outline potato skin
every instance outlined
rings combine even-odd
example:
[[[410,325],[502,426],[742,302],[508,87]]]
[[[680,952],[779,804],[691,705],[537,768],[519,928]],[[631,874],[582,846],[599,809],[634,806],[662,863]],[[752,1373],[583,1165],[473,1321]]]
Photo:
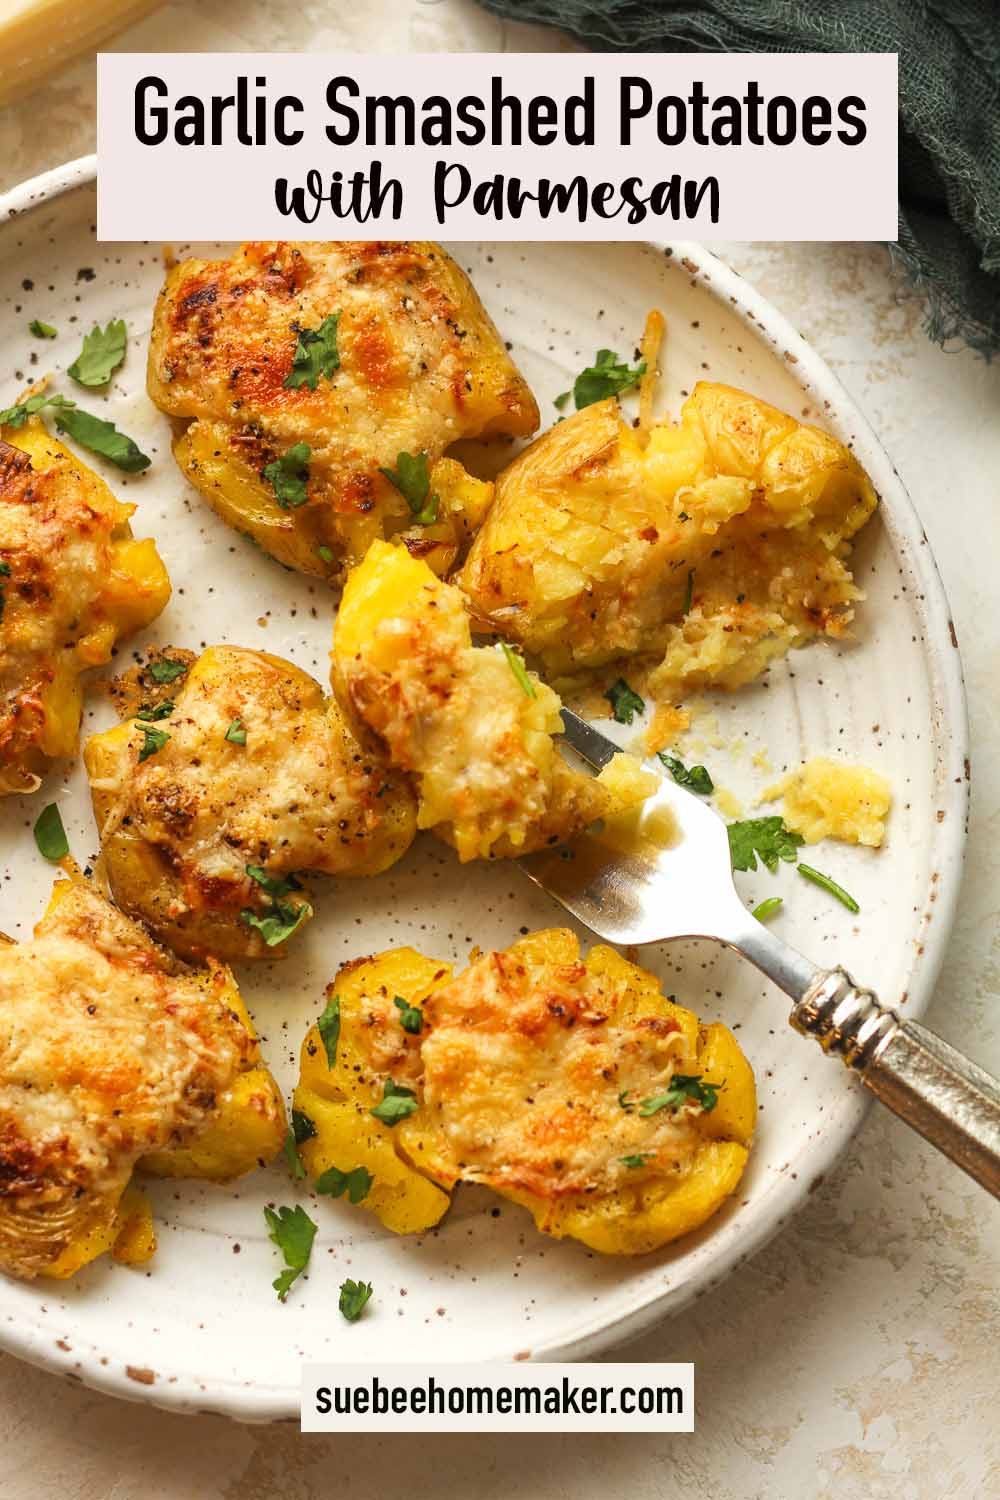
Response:
[[[273,907],[271,896],[246,871],[260,867],[277,880],[305,871],[358,876],[379,873],[403,855],[415,832],[415,803],[406,781],[386,770],[352,733],[337,707],[310,676],[279,657],[235,647],[213,647],[202,654],[172,691],[174,710],[151,726],[171,737],[161,749],[141,763],[138,758],[145,743],[143,721],[137,718],[89,739],[84,752],[102,844],[101,869],[117,902],[178,953],[190,957],[211,954],[229,961],[284,957],[285,946],[269,947],[240,913],[249,910],[264,918]],[[238,722],[247,736],[244,744],[226,740],[229,727]]]
[[[341,1027],[335,1066],[330,1069],[316,1028],[306,1038],[294,1104],[312,1120],[317,1134],[299,1149],[312,1179],[332,1165],[346,1171],[364,1164],[375,1181],[361,1205],[396,1232],[415,1232],[437,1221],[447,1208],[448,1194],[462,1179],[479,1181],[530,1210],[540,1230],[556,1237],[571,1237],[606,1255],[647,1254],[706,1222],[736,1188],[745,1166],[757,1115],[753,1073],[733,1034],[720,1023],[703,1027],[691,1012],[664,998],[655,978],[602,945],[581,962],[576,938],[564,929],[533,933],[502,954],[485,954],[453,981],[449,969],[403,948],[348,964],[327,991],[340,997]],[[575,1109],[532,1113],[525,1083],[530,1078],[532,1097],[546,1088],[556,1053],[575,1035],[574,1023],[601,1038],[613,1033],[624,1066],[633,1067],[642,1038],[657,1037],[676,1054],[675,1072],[698,1076],[720,1087],[715,1108],[689,1110],[678,1127],[643,1120],[618,1075],[600,1080],[595,1097],[585,1054],[569,1063]],[[420,1107],[392,1128],[371,1118],[387,1078],[414,1091]],[[497,965],[508,976],[526,964],[531,982],[510,991],[511,1007],[495,1012],[476,986]],[[582,1150],[585,1170],[611,1173],[608,1186],[580,1191],[566,1185],[564,1170]],[[640,1168],[614,1166],[621,1132],[646,1145]],[[417,1037],[402,1031],[394,1001],[396,995],[422,1009],[423,1029]],[[490,1163],[490,1146],[512,1120],[516,1155]],[[481,1075],[464,1039],[482,1039],[485,1072]],[[437,1194],[417,1202],[418,1183]],[[572,1008],[575,988],[582,1008]]]
[[[392,765],[413,776],[419,799],[418,822],[455,846],[460,859],[510,857],[565,840],[594,820],[638,806],[658,783],[630,757],[621,754],[598,778],[575,771],[560,756],[552,738],[562,730],[559,698],[533,674],[520,678],[499,648],[473,646],[464,599],[458,590],[436,578],[428,566],[399,547],[376,541],[345,587],[335,627],[332,680],[336,694],[352,718],[378,736]]]
[[[700,381],[682,409],[680,421],[653,427],[646,447],[622,419],[614,398],[584,408],[536,440],[497,478],[494,504],[457,578],[480,625],[499,631],[539,658],[556,685],[634,657],[654,668],[649,684],[652,695],[666,701],[711,684],[732,688],[754,679],[775,656],[817,634],[844,635],[859,595],[846,566],[847,542],[872,513],[877,499],[868,478],[851,453],[832,437],[735,388]]]
[[[451,976],[450,966],[429,960],[410,948],[400,948],[346,965],[328,989],[327,999],[340,998],[340,1032],[335,1064],[331,1067],[317,1026],[310,1029],[302,1046],[299,1080],[293,1096],[293,1108],[303,1112],[314,1124],[317,1133],[299,1147],[301,1158],[313,1181],[332,1166],[346,1172],[363,1165],[375,1180],[363,1205],[394,1233],[416,1233],[434,1226],[449,1208],[450,1197],[398,1153],[392,1130],[370,1115],[382,1094],[370,1062],[370,996],[390,1000],[398,994],[418,1006],[435,986]],[[405,1066],[407,1053],[414,1054],[413,1040],[398,1025],[393,1028],[399,1053],[394,1061]]]
[[[54,761],[76,755],[82,709],[81,673],[109,661],[117,642],[155,620],[170,596],[170,582],[152,541],[134,539],[128,522],[136,507],[120,503],[103,480],[49,433],[37,415],[18,429],[0,430],[0,795],[33,790]]]
[[[482,514],[490,490],[439,464],[447,447],[462,438],[529,435],[538,425],[538,408],[469,281],[450,257],[431,242],[248,242],[226,261],[185,261],[169,271],[155,311],[148,371],[148,393],[161,410],[187,423],[173,449],[183,473],[220,515],[289,567],[340,584],[343,566],[360,560],[372,540],[391,535],[415,543],[435,541],[427,560],[442,572],[451,566]],[[439,519],[424,538],[406,501],[381,471],[395,468],[399,452],[427,455],[440,505]],[[336,314],[339,367],[311,388],[285,386],[301,330],[314,331]],[[262,471],[299,442],[310,448],[307,500],[283,508]]]

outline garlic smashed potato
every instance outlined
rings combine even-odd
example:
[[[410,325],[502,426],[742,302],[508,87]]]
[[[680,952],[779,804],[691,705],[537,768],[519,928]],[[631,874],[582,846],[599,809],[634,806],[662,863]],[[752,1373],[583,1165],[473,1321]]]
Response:
[[[83,879],[57,881],[48,910],[27,943],[0,942],[0,1242],[0,1269],[19,1278],[68,1277],[106,1250],[126,1264],[141,1264],[156,1248],[149,1204],[131,1180],[135,1170],[228,1180],[275,1156],[286,1131],[282,1098],[266,1069],[231,973],[211,959],[205,969],[191,970],[154,946],[144,931],[114,909]]]
[[[0,428],[0,795],[33,791],[55,760],[76,755],[82,711],[81,674],[110,660],[116,643],[154,620],[169,599],[170,583],[153,541],[134,539],[128,522],[136,506],[119,502],[105,482],[48,432],[37,414],[17,428]]]
[[[755,679],[775,657],[817,635],[843,637],[860,594],[847,567],[849,540],[872,514],[877,500],[869,480],[851,453],[834,438],[729,385],[700,382],[682,408],[680,420],[652,426],[647,443],[625,423],[613,397],[584,408],[533,442],[497,479],[495,501],[457,579],[480,625],[499,632],[538,659],[556,686],[578,682],[582,675],[634,658],[651,668],[647,688],[653,697],[671,701],[708,686],[735,688]]]
[[[385,766],[352,733],[337,706],[305,672],[280,658],[241,647],[212,647],[190,666],[167,657],[167,670],[183,669],[158,699],[153,678],[147,704],[124,723],[87,741],[84,754],[102,846],[101,869],[118,904],[177,952],[192,957],[206,954],[232,961],[283,956],[288,939],[313,913],[297,878],[301,872],[362,876],[384,871],[405,852],[415,833],[415,802],[405,780]]]
[[[418,550],[439,573],[448,570],[481,521],[492,490],[442,458],[447,447],[463,438],[528,435],[538,427],[538,407],[466,276],[441,247],[429,242],[337,242],[247,243],[226,261],[187,260],[169,271],[157,305],[150,347],[148,389],[152,400],[168,415],[188,421],[173,450],[183,474],[223,518],[288,567],[337,583],[375,538],[392,536]],[[429,466],[428,483],[404,492],[391,481],[401,454]]]
[[[553,742],[562,729],[559,698],[507,647],[474,647],[464,597],[403,548],[376,541],[346,584],[334,632],[333,684],[345,710],[379,736],[392,766],[413,776],[418,791],[418,826],[432,829],[455,847],[461,860],[512,856],[562,841],[595,820],[634,808],[655,790],[659,781],[630,756],[620,755],[597,778],[571,769]]]
[[[892,798],[890,785],[885,777],[867,767],[816,756],[767,789],[761,799],[762,803],[784,798],[783,818],[787,827],[802,836],[808,845],[828,838],[875,848],[882,846]]]
[[[329,1049],[320,1024],[306,1036],[294,1108],[300,1112],[301,1159],[322,1193],[356,1186],[348,1195],[397,1233],[422,1231],[440,1220],[459,1181],[481,1183],[530,1210],[539,1229],[611,1255],[650,1252],[705,1223],[736,1188],[745,1167],[757,1112],[752,1070],[731,1032],[721,1025],[702,1026],[692,1013],[663,997],[656,978],[600,945],[582,961],[575,936],[559,928],[527,936],[505,951],[485,953],[458,975],[407,948],[347,965],[327,991],[340,1031]]]

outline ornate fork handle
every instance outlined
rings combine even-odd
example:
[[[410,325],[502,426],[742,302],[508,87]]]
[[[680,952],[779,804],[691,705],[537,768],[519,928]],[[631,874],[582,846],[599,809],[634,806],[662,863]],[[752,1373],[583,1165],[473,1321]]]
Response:
[[[790,1024],[801,1033],[815,1038],[826,1052],[837,1054],[884,1103],[996,1197],[1000,1198],[1000,1086],[990,1075],[925,1028],[882,1006],[873,993],[857,986],[845,970],[838,968],[819,973],[790,1013]]]

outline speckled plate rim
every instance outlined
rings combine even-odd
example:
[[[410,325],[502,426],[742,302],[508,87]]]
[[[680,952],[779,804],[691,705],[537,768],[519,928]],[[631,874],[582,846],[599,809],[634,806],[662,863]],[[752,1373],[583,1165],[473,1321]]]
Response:
[[[962,668],[956,635],[943,585],[925,532],[896,469],[860,409],[820,356],[770,302],[708,250],[693,241],[650,241],[652,248],[671,258],[733,312],[794,371],[801,386],[834,425],[852,433],[851,446],[871,476],[882,503],[881,515],[899,559],[920,583],[917,600],[942,752],[944,820],[934,825],[930,837],[935,869],[940,873],[933,925],[924,924],[921,944],[913,959],[906,996],[906,1014],[918,1017],[928,1005],[943,961],[957,906],[967,827],[969,792],[968,720]],[[860,1084],[845,1097],[844,1107],[813,1144],[811,1174],[777,1176],[737,1245],[721,1257],[706,1254],[681,1285],[640,1291],[590,1315],[562,1334],[530,1349],[531,1359],[585,1359],[636,1335],[710,1291],[778,1233],[841,1156],[871,1104]],[[230,1384],[197,1394],[182,1375],[173,1386],[139,1387],[122,1371],[63,1354],[33,1329],[2,1329],[0,1345],[14,1355],[124,1399],[147,1402],[170,1410],[210,1411],[253,1422],[295,1419],[298,1407],[284,1386]],[[22,216],[96,180],[98,158],[90,154],[30,179],[0,197],[0,223]]]

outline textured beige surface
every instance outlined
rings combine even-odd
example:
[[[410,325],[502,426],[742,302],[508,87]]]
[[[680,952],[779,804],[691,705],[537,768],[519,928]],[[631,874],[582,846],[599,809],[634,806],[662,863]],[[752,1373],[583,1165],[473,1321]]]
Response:
[[[339,1491],[354,1500],[379,1500],[404,1488],[410,1500],[447,1495],[526,1500],[653,1500],[684,1493],[726,1500],[985,1500],[1000,1493],[1000,1442],[995,1417],[1000,1275],[1000,1210],[893,1120],[873,1114],[841,1168],[820,1186],[794,1224],[717,1293],[617,1355],[639,1359],[694,1359],[697,1365],[698,1423],[694,1436],[497,1439],[493,1437],[305,1439],[290,1427],[249,1429],[215,1418],[185,1418],[113,1402],[0,1356],[0,1495],[20,1500],[58,1493],[63,1500],[310,1500]],[[996,556],[1000,542],[1000,368],[930,346],[922,333],[920,304],[900,294],[883,251],[869,246],[741,245],[722,246],[723,256],[758,285],[820,349],[858,400],[889,450],[922,516],[949,591],[968,677],[974,758],[971,837],[960,918],[929,1024],[1000,1073],[1000,926],[1000,622]],[[271,0],[187,0],[167,6],[118,41],[122,50],[231,49],[529,50],[558,43],[535,28],[502,25],[464,0],[370,0],[364,7]],[[0,188],[93,148],[93,68],[82,63],[0,118]]]

